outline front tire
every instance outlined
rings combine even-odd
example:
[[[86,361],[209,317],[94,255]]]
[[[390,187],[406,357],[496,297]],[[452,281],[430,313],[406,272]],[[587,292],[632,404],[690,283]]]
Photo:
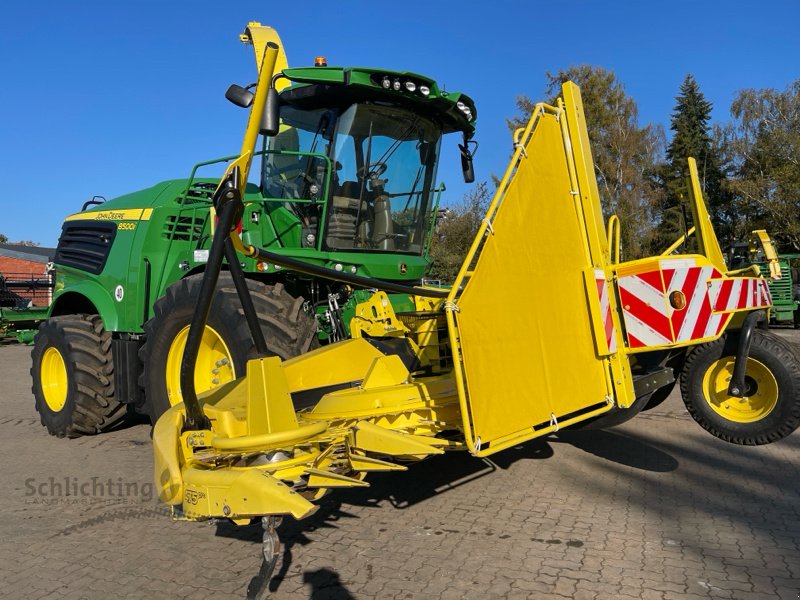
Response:
[[[681,379],[681,389],[683,400],[690,414],[703,428],[724,441],[744,445],[759,445],[774,442],[792,433],[800,424],[800,363],[789,345],[783,340],[769,333],[754,329],[745,377],[746,389],[744,398],[729,397],[727,390],[733,371],[739,336],[728,336],[707,344],[701,345],[689,352]]]
[[[190,324],[202,281],[202,273],[184,278],[170,286],[154,306],[154,316],[145,325],[146,341],[139,353],[144,366],[141,383],[144,390],[147,410],[153,423],[170,407],[182,401],[179,378],[181,362]],[[256,353],[238,297],[229,274],[222,273],[219,279],[201,344],[195,369],[195,387],[198,394],[220,386],[245,374],[247,361],[255,357]],[[293,298],[280,283],[269,285],[254,281],[246,280],[269,351],[285,360],[308,350],[314,340],[315,328],[314,318],[303,310],[303,298]]]
[[[105,331],[101,318],[97,315],[70,315],[50,318],[42,323],[34,339],[31,372],[36,409],[39,413],[41,422],[53,436],[72,438],[101,432],[110,429],[124,418],[127,412],[126,407],[114,399],[114,379],[110,332]]]

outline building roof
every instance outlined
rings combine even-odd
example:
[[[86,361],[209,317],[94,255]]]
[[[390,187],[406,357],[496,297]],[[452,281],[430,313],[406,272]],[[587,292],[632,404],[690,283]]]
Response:
[[[55,248],[51,248],[36,246],[31,246],[12,244],[0,244],[0,256],[2,256],[35,262],[46,263],[52,261],[55,254]]]

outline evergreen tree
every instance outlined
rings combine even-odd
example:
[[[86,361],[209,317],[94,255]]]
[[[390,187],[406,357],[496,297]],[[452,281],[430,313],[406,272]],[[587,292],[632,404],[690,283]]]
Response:
[[[676,105],[671,117],[670,129],[674,135],[667,148],[666,157],[672,167],[690,156],[700,160],[704,154],[707,154],[711,144],[711,137],[709,131],[709,124],[712,104],[706,100],[693,76],[689,73],[680,87],[680,93],[676,98]]]
[[[686,192],[686,183],[688,176],[688,157],[695,157],[706,202],[718,236],[723,244],[731,242],[735,223],[735,212],[731,205],[731,198],[722,185],[725,178],[721,168],[721,160],[710,131],[710,123],[712,104],[705,98],[693,76],[689,73],[682,83],[671,118],[670,129],[673,135],[666,152],[666,163],[663,168],[662,179],[665,192],[662,214],[658,229],[659,243],[669,244],[682,233],[679,200]]]

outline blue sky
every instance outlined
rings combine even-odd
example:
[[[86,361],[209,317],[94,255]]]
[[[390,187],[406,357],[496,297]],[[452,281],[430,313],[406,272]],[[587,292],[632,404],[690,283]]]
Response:
[[[325,55],[331,65],[359,65],[420,72],[475,98],[478,109],[476,174],[479,181],[504,171],[511,143],[503,120],[515,113],[514,97],[520,93],[542,100],[546,73],[584,62],[613,70],[639,105],[641,123],[668,123],[680,82],[691,71],[714,106],[713,119],[724,122],[737,89],[786,86],[800,75],[800,38],[794,30],[800,19],[800,2],[787,0],[768,2],[605,2],[415,1],[393,2],[365,1],[313,2],[107,1],[30,1],[5,3],[0,34],[0,179],[3,183],[0,231],[13,240],[28,239],[55,246],[63,217],[76,211],[95,194],[111,198],[167,179],[187,176],[194,163],[238,151],[246,114],[223,99],[229,82],[250,83],[256,73],[251,49],[236,39],[248,20],[258,20],[279,30],[292,66],[311,64],[315,55]],[[461,179],[455,145],[449,143],[438,174],[448,184],[447,200],[458,201],[469,188]]]

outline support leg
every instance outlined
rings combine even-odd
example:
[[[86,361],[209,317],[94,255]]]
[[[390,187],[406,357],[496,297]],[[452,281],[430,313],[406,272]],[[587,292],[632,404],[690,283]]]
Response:
[[[251,582],[246,593],[249,600],[263,600],[269,595],[269,584],[278,561],[281,549],[280,541],[276,530],[281,522],[281,517],[267,516],[262,518],[262,525],[264,529],[262,547],[263,559],[261,568],[259,573]]]

